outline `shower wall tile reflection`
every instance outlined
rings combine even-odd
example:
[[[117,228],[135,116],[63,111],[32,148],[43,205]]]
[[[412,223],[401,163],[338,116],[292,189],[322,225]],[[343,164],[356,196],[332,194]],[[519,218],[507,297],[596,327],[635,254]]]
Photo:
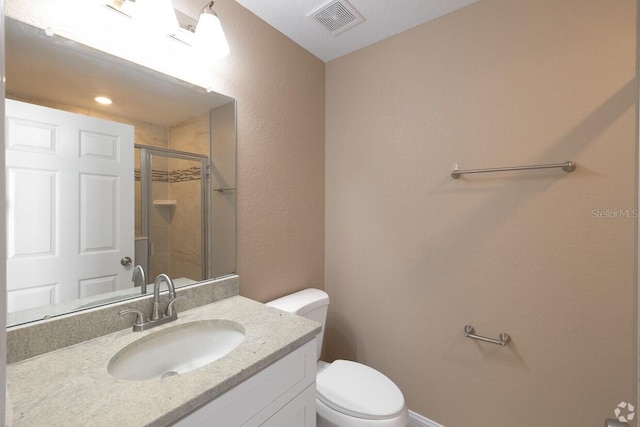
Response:
[[[202,188],[200,164],[189,160],[171,159],[171,198],[177,201],[170,245],[171,251],[171,261],[172,273],[177,277],[184,277],[196,280],[204,279],[202,270],[203,262],[202,241],[204,233],[202,218],[203,209],[202,202]],[[208,112],[205,112],[169,128],[169,149],[204,155],[209,155],[209,146],[210,130]]]
[[[175,182],[171,183],[172,198],[177,202],[172,230],[171,249],[171,261],[172,273],[177,277],[185,277],[196,280],[201,278],[202,255],[202,213],[200,180],[188,180],[190,181]]]
[[[171,258],[170,253],[171,227],[173,215],[173,207],[159,204],[156,202],[170,199],[170,184],[167,179],[157,178],[161,176],[168,176],[169,170],[169,159],[162,157],[154,156],[151,165],[152,171],[155,171],[156,179],[152,175],[150,216],[151,216],[149,235],[148,237],[152,243],[151,248],[149,268],[150,276],[150,280],[160,274],[165,273],[171,275]]]
[[[141,122],[137,122],[134,126],[135,144],[145,145],[162,148],[168,148],[168,129],[164,126]],[[134,150],[135,198],[135,228],[136,238],[147,238],[143,235],[142,226],[141,192],[140,169],[140,150]],[[111,117],[110,120],[122,120],[121,118]]]
[[[169,130],[169,148],[176,150],[209,156],[209,142],[210,134],[209,115],[207,111],[200,114],[171,127]]]

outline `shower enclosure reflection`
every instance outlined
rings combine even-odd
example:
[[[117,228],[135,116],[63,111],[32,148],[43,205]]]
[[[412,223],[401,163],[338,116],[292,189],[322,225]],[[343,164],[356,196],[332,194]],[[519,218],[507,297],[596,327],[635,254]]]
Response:
[[[176,283],[201,281],[207,277],[207,266],[208,230],[206,216],[209,203],[207,184],[209,161],[207,156],[167,149],[163,150],[142,146],[136,146],[136,158],[141,166],[136,168],[135,187],[136,208],[135,239],[135,260],[148,274],[151,279],[162,273],[167,273]]]

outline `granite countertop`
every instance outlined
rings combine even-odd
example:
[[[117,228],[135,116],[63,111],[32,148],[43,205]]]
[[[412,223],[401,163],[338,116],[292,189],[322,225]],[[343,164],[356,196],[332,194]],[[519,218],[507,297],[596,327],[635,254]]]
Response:
[[[320,331],[320,325],[310,320],[274,309],[240,296],[235,296],[178,314],[178,320],[144,332],[120,331],[7,366],[8,420],[12,426],[60,425],[125,426],[165,426],[224,393],[238,384],[310,340]],[[122,348],[138,339],[173,326],[204,319],[228,319],[242,324],[246,331],[245,339],[237,348],[222,358],[196,370],[160,380],[134,381],[120,380],[113,377],[106,371],[109,360]]]

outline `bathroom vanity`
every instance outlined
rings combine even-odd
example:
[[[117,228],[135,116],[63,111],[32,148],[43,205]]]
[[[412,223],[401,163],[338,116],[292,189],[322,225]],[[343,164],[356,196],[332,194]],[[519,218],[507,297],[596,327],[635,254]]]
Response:
[[[300,426],[315,425],[315,385],[316,359],[315,336],[321,327],[315,322],[277,310],[240,296],[235,296],[179,313],[177,321],[143,332],[133,332],[130,328],[8,365],[7,370],[9,425],[20,426],[48,425],[137,426],[162,426],[175,424],[181,426],[238,426],[243,425]],[[192,371],[159,379],[137,381],[117,379],[109,373],[107,367],[114,355],[135,341],[168,328],[209,319],[219,319],[243,325],[245,339],[226,356]]]

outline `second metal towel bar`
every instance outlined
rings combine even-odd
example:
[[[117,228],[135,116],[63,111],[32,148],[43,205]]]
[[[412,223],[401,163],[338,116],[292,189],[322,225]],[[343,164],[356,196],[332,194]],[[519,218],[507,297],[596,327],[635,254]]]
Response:
[[[464,333],[465,337],[490,343],[499,345],[504,346],[511,340],[510,335],[506,333],[499,334],[499,338],[495,339],[477,335],[474,334],[474,328],[470,325],[466,325],[464,329]]]
[[[576,164],[571,161],[561,163],[530,165],[509,167],[503,167],[479,169],[465,170],[459,170],[457,164],[454,164],[451,174],[451,176],[455,179],[459,178],[462,174],[479,173],[523,170],[557,168],[562,168],[566,172],[573,172],[576,168]]]

